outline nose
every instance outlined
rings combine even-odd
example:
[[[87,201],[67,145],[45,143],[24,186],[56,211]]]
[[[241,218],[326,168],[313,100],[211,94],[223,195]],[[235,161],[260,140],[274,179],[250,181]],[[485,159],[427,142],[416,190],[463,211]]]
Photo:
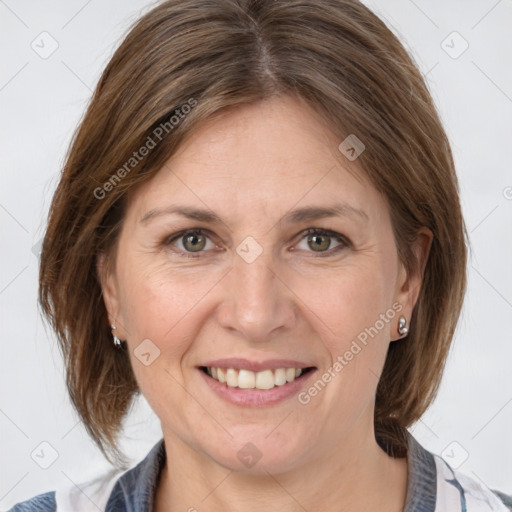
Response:
[[[254,261],[249,263],[235,253],[232,271],[227,274],[222,283],[222,303],[218,309],[218,322],[223,328],[234,332],[252,342],[267,342],[277,337],[282,337],[292,330],[296,321],[296,308],[294,304],[295,296],[271,260],[271,256],[264,252]]]

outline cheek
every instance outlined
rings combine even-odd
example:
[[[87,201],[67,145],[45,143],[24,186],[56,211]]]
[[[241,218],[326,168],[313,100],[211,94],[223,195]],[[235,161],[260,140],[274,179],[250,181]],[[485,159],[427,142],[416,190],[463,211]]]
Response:
[[[134,275],[127,287],[127,291],[124,295],[124,302],[123,307],[127,320],[127,326],[133,346],[139,340],[146,338],[151,338],[160,343],[165,340],[171,338],[178,342],[175,333],[180,331],[180,325],[193,308],[200,298],[200,291],[197,287],[192,289],[178,279],[171,281],[161,279],[155,274],[148,278],[137,279]]]
[[[133,370],[141,391],[153,409],[161,419],[170,415],[182,417],[175,412],[180,409],[178,405],[187,399],[186,388],[187,376],[183,375],[184,361],[188,352],[199,332],[198,304],[209,287],[197,286],[197,282],[191,282],[177,278],[172,280],[164,278],[162,274],[155,271],[144,275],[134,271],[126,275],[126,284],[123,296],[123,313],[126,319],[128,335],[127,341]]]
[[[128,342],[132,353],[143,340],[151,339],[165,357],[167,367],[178,369],[183,358],[197,336],[203,322],[201,304],[207,299],[209,292],[220,278],[210,272],[209,274],[184,272],[164,264],[143,264],[126,262],[122,276],[123,281],[122,308],[128,334]],[[161,365],[164,358],[156,361]]]
[[[307,297],[306,303],[315,315],[310,315],[330,360],[328,366],[338,364],[333,371],[337,377],[332,380],[334,385],[329,385],[331,400],[342,405],[337,410],[342,411],[363,406],[366,401],[372,399],[386,357],[390,335],[391,322],[396,313],[391,307],[392,295],[388,276],[379,265],[373,262],[344,269],[337,273],[332,273],[328,279],[317,281],[316,286],[304,285],[300,293],[300,297]]]
[[[122,276],[123,289],[122,311],[132,351],[143,340],[149,338],[166,351],[171,361],[179,361],[201,327],[213,313],[215,306],[223,302],[222,273],[184,270],[164,266],[143,266],[126,262]],[[297,328],[302,323],[310,324],[306,328],[317,332],[333,357],[345,352],[353,339],[376,323],[380,315],[390,307],[390,287],[386,277],[386,268],[375,258],[368,257],[334,268],[324,267],[311,274],[288,271],[284,268],[279,271],[287,287],[294,292],[290,295],[283,290],[283,300],[294,301],[299,313]],[[389,339],[389,327],[387,323],[381,334]]]
[[[300,296],[305,298],[305,302],[312,311],[316,312],[319,318],[325,325],[326,336],[330,339],[334,349],[338,344],[340,349],[344,348],[347,341],[354,339],[367,328],[373,326],[386,311],[390,308],[392,295],[386,275],[380,265],[372,264],[348,266],[336,272],[331,272],[323,278],[314,281],[314,286],[309,282],[301,284]],[[389,323],[385,324],[386,328],[382,328],[379,321],[379,329],[386,338],[389,334]]]

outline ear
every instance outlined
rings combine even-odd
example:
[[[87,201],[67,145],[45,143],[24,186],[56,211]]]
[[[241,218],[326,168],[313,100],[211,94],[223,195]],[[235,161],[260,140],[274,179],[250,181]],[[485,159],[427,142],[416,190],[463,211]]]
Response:
[[[101,252],[96,261],[96,269],[102,292],[103,298],[108,315],[110,325],[115,325],[116,329],[115,333],[120,339],[125,340],[126,338],[126,332],[123,326],[124,323],[121,312],[118,287],[114,272],[109,264],[107,255]]]
[[[403,306],[399,316],[404,316],[409,326],[413,311],[419,296],[423,279],[424,272],[429,255],[433,237],[431,230],[427,228],[421,228],[419,231],[412,247],[415,259],[411,269],[407,271],[404,265],[400,261],[400,269],[397,284],[397,290],[395,300]],[[398,338],[402,337],[398,332],[398,318],[397,318],[394,332]]]

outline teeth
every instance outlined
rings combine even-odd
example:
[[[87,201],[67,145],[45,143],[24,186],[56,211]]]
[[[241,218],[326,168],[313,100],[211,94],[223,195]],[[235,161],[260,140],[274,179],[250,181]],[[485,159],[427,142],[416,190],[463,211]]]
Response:
[[[248,389],[255,388],[256,382],[255,376],[254,372],[241,369],[238,373],[238,388]]]
[[[225,369],[222,368],[208,367],[207,370],[208,375],[222,383],[226,383],[230,387],[237,387],[241,389],[259,389],[264,390],[271,389],[276,386],[280,386],[293,381],[302,374],[303,370],[300,368],[279,368],[274,371],[269,369],[258,372],[243,369],[239,370],[231,368]]]
[[[282,385],[286,384],[286,371],[284,368],[280,368],[275,370],[275,385],[279,386]]]
[[[229,368],[226,372],[226,382],[229,387],[237,387],[238,385],[238,373],[235,369]]]
[[[275,386],[275,382],[274,375],[272,370],[266,370],[256,373],[256,389],[270,389]]]

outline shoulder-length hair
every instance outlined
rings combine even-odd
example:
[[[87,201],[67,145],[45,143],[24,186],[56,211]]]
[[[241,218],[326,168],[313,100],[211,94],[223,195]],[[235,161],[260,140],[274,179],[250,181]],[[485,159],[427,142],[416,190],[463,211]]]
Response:
[[[66,381],[71,399],[91,436],[108,460],[122,466],[123,456],[117,443],[122,421],[138,389],[127,351],[115,349],[95,263],[101,253],[112,263],[128,191],[154,176],[179,146],[180,142],[204,120],[227,108],[234,108],[278,95],[292,94],[311,105],[340,141],[354,133],[366,146],[356,163],[385,198],[389,206],[399,257],[409,271],[419,266],[411,247],[420,228],[428,227],[434,236],[408,338],[391,344],[377,390],[374,417],[376,437],[391,455],[403,456],[406,448],[404,429],[420,418],[435,397],[462,305],[466,282],[466,232],[459,203],[457,179],[449,143],[422,75],[400,42],[379,18],[357,0],[167,0],[155,7],[135,23],[103,72],[84,117],[73,138],[51,207],[41,254],[39,299],[42,309],[56,333],[66,366]]]

